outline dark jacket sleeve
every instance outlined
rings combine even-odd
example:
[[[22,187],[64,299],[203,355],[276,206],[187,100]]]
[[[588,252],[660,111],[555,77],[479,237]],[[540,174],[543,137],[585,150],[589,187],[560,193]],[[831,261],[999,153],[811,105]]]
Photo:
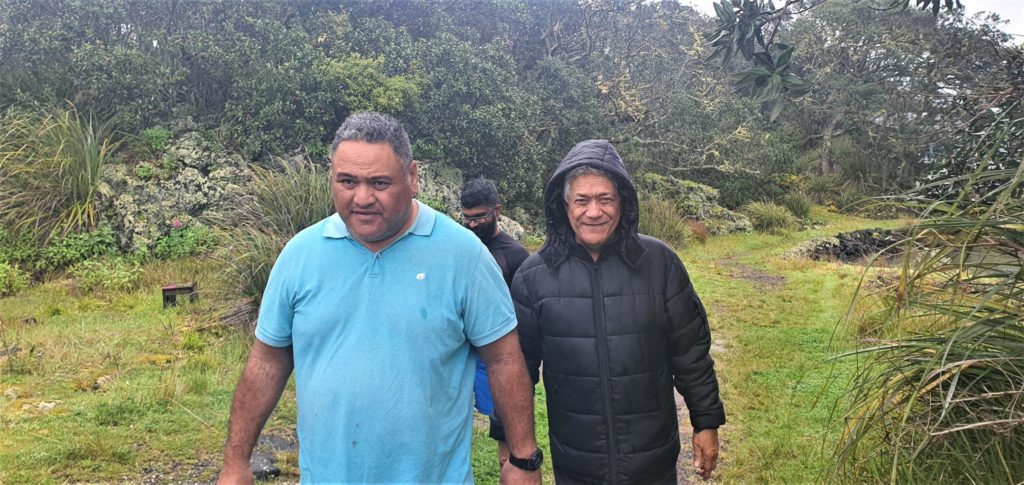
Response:
[[[710,355],[711,337],[706,312],[689,279],[687,272],[678,257],[673,252],[669,260],[666,287],[666,311],[670,327],[670,360],[669,367],[674,379],[674,385],[683,397],[687,406],[693,428],[699,430],[718,427],[725,423],[724,408],[719,395],[719,388],[713,360]]]
[[[539,382],[539,371],[542,358],[541,351],[540,335],[537,318],[535,312],[535,306],[526,281],[525,271],[517,271],[512,284],[511,293],[515,308],[517,320],[517,331],[520,344],[531,380],[534,386]],[[491,419],[489,437],[498,440],[505,440],[505,432],[499,416],[495,415]]]

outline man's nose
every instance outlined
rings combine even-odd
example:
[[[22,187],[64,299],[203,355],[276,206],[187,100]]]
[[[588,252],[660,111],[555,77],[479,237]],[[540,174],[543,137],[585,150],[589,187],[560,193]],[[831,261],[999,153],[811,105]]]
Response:
[[[589,201],[585,209],[584,216],[591,218],[597,218],[602,216],[603,212],[600,205],[597,201]]]
[[[363,207],[373,205],[376,200],[372,190],[367,184],[359,184],[354,190],[355,194],[354,195],[353,203],[357,206]]]

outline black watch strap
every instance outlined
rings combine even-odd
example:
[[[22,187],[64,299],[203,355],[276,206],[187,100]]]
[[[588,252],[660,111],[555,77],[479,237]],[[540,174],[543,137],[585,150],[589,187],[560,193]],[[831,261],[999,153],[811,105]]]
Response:
[[[509,463],[518,468],[527,471],[535,471],[539,470],[543,461],[543,454],[539,448],[526,458],[519,458],[510,454],[509,459]]]

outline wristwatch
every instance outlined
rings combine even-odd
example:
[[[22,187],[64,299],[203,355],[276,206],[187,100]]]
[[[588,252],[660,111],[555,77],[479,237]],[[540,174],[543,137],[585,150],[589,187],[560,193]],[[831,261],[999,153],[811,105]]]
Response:
[[[509,459],[509,463],[522,470],[529,471],[535,471],[539,470],[543,461],[543,454],[539,448],[526,458],[519,458],[510,454]]]

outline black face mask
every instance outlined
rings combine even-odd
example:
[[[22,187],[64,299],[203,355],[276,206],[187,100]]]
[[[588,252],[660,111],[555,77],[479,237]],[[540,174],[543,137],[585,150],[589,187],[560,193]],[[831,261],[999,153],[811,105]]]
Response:
[[[488,243],[494,236],[496,232],[497,223],[497,219],[495,216],[490,222],[479,224],[469,229],[484,243]]]

